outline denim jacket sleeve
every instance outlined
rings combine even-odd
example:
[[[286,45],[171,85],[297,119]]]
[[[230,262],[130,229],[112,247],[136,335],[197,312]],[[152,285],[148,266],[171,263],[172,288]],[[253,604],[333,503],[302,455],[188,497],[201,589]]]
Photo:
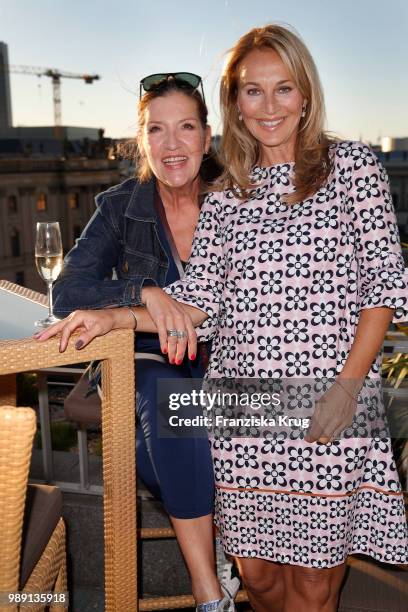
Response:
[[[124,278],[119,275],[117,279],[112,279],[113,271],[118,269],[123,248],[123,241],[121,227],[123,220],[123,208],[120,212],[113,205],[110,198],[103,194],[99,194],[96,199],[97,209],[74,246],[65,257],[63,272],[54,286],[54,309],[57,316],[63,317],[78,309],[98,309],[113,305],[120,306],[141,304],[141,289],[145,282],[154,283],[154,279],[146,279],[143,275]]]

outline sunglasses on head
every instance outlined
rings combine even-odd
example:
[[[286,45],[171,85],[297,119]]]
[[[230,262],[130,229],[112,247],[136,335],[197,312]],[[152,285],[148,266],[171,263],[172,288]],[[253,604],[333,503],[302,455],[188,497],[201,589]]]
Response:
[[[144,77],[140,82],[140,99],[143,91],[148,92],[159,88],[172,79],[176,81],[178,86],[191,89],[197,89],[200,85],[203,99],[204,101],[204,91],[201,76],[187,72],[177,72],[175,73],[162,73],[154,74]]]

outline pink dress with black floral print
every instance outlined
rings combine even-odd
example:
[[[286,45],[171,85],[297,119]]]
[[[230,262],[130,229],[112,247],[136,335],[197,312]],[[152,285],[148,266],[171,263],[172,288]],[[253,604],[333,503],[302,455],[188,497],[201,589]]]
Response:
[[[284,205],[280,195],[293,191],[294,164],[281,164],[266,168],[255,167],[252,176],[257,185],[250,199],[242,202],[230,192],[210,193],[204,203],[195,237],[192,254],[184,279],[165,289],[178,300],[196,306],[209,315],[199,332],[199,339],[213,339],[213,345],[207,377],[248,378],[335,377],[342,369],[352,345],[361,310],[383,306],[395,309],[395,321],[407,319],[408,284],[386,174],[371,150],[359,142],[342,142],[332,146],[333,168],[326,185],[310,198],[294,205]],[[362,553],[389,563],[408,563],[408,540],[403,498],[388,437],[340,439],[327,446],[281,435],[260,439],[211,436],[216,484],[216,519],[228,554],[320,568],[341,564],[349,554]],[[368,377],[379,379],[381,352],[373,362]]]

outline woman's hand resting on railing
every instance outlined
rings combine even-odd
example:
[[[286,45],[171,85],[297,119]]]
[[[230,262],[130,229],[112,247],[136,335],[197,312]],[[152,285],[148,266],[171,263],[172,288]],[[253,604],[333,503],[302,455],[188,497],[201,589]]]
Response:
[[[39,332],[34,335],[35,340],[44,341],[61,333],[59,349],[63,353],[67,347],[70,336],[76,331],[81,332],[75,344],[75,348],[80,349],[84,347],[92,341],[95,337],[104,335],[113,329],[122,328],[130,328],[134,326],[134,318],[128,309],[120,308],[111,308],[113,309],[95,310],[81,310],[75,311],[66,318]]]
[[[89,344],[95,337],[104,335],[113,329],[132,329],[142,332],[158,333],[161,349],[164,354],[168,354],[169,362],[181,365],[187,348],[190,360],[195,359],[197,354],[197,339],[194,327],[204,320],[207,315],[196,308],[183,305],[177,302],[159,288],[155,287],[150,287],[142,290],[142,297],[145,307],[112,307],[99,310],[79,310],[72,313],[66,318],[34,335],[35,340],[43,341],[61,333],[59,352],[65,351],[70,337],[74,332],[81,332],[74,345],[78,350]]]

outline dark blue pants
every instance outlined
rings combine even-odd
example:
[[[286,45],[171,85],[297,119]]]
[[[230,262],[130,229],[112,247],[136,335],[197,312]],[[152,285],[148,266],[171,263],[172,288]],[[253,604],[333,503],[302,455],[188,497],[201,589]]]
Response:
[[[136,367],[137,447],[137,474],[156,498],[161,499],[168,514],[176,518],[195,518],[213,513],[214,487],[214,477],[209,443],[207,438],[166,438],[157,436],[157,379],[162,378],[191,378],[191,373],[187,365],[175,366],[147,359],[136,359]]]

